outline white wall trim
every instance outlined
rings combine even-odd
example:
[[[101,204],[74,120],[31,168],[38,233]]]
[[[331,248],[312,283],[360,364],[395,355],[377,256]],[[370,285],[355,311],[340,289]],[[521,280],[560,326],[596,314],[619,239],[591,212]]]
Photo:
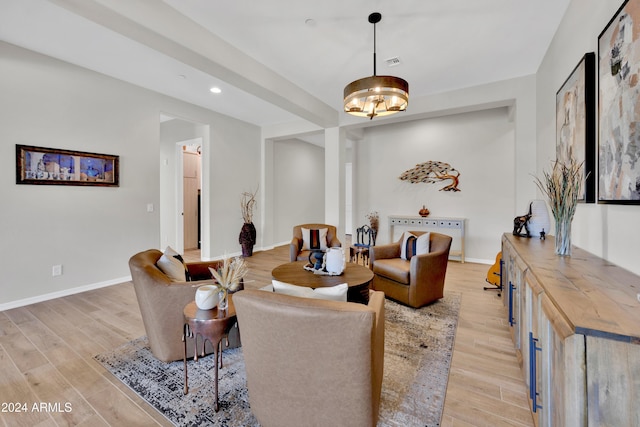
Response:
[[[127,277],[118,278],[106,281],[63,290],[22,299],[9,302],[9,303],[0,304],[0,312],[45,301],[63,297],[80,293],[105,287],[128,282],[132,280],[131,276],[125,276]]]

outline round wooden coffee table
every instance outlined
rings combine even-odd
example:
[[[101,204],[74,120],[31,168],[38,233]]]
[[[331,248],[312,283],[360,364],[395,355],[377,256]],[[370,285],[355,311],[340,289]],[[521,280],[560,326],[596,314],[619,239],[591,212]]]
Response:
[[[368,304],[370,283],[373,278],[373,273],[369,268],[349,262],[346,265],[344,272],[340,275],[334,276],[314,274],[313,272],[305,270],[303,267],[309,263],[303,260],[280,265],[272,270],[272,275],[273,279],[286,283],[314,288],[325,287],[329,287],[344,283],[348,283],[348,288],[347,301]]]

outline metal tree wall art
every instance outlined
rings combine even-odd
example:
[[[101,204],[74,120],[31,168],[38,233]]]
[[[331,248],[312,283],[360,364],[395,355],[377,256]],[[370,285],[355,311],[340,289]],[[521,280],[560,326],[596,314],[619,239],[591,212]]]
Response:
[[[440,191],[461,191],[458,187],[460,172],[447,163],[438,161],[429,161],[427,162],[418,164],[413,168],[402,173],[399,179],[413,183],[434,183],[446,180],[451,180],[451,183],[440,189]]]

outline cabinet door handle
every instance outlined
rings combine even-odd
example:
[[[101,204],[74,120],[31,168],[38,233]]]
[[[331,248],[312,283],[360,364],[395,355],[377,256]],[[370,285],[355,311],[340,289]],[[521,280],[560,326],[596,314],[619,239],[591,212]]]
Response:
[[[513,309],[513,292],[516,288],[512,283],[510,280],[509,285],[508,295],[509,315],[509,325],[512,326],[515,324],[514,314]]]
[[[537,390],[537,351],[541,351],[543,349],[535,344],[538,344],[538,339],[533,337],[533,333],[531,331],[529,334],[529,370],[530,398],[532,401],[532,409],[535,414],[538,409],[542,409],[542,407],[538,402],[539,393]]]

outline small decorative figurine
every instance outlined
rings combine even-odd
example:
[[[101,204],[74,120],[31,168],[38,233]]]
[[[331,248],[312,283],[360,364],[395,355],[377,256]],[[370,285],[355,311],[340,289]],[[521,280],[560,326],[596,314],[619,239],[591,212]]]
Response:
[[[546,234],[544,230],[544,227],[540,232],[540,240],[545,240],[546,238]]]
[[[529,221],[532,215],[531,204],[530,204],[528,213],[524,215],[514,218],[514,224],[513,235],[527,237],[531,237],[530,232],[528,226]],[[521,231],[524,226],[526,233],[521,235]]]

